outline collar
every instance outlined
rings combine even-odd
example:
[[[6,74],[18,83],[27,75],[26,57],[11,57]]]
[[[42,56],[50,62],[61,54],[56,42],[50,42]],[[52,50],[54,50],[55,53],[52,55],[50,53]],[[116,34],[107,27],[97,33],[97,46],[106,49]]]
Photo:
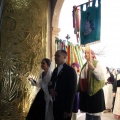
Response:
[[[58,69],[57,76],[63,67],[63,64],[62,64],[58,66]]]

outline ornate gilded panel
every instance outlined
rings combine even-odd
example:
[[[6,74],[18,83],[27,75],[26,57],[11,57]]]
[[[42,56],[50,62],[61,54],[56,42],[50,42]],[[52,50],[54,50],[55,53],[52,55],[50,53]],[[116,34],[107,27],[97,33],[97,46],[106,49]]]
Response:
[[[2,27],[0,53],[0,119],[3,120],[24,120],[24,118],[29,109],[31,103],[34,97],[34,89],[30,84],[27,79],[28,75],[33,75],[36,79],[38,75],[40,70],[40,60],[46,56],[46,47],[47,19],[47,15],[48,1],[46,0],[6,0],[4,6],[3,14],[2,19]]]

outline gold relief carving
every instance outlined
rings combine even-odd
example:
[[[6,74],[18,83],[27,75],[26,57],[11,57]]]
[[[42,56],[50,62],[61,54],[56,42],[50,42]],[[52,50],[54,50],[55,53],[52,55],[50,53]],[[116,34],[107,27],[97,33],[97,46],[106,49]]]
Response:
[[[16,20],[12,17],[7,17],[4,19],[4,21],[5,19],[4,24],[7,28],[5,29],[10,30],[11,30],[11,31],[15,29],[16,27]],[[3,27],[4,27],[4,26],[3,25]]]
[[[23,9],[26,8],[24,9],[29,8],[30,0],[11,0],[12,7],[16,9]]]
[[[35,95],[34,91],[33,90],[34,87],[30,85],[29,80],[28,82],[27,78],[29,75],[33,75],[37,80],[38,75],[40,71],[40,63],[42,59],[46,56],[46,44],[47,22],[47,0],[6,0],[6,1],[2,18],[2,24],[1,45],[1,57],[0,66],[1,70],[0,72],[1,76],[0,83],[0,116],[1,114],[0,119],[2,119],[9,120],[7,119],[16,120],[24,120],[24,118],[30,106]]]

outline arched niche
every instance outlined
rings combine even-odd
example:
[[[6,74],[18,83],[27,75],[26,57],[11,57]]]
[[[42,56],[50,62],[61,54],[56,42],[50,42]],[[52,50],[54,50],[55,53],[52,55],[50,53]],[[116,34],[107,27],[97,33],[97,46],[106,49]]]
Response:
[[[60,28],[58,28],[60,14],[62,6],[64,2],[64,0],[58,0],[51,3],[55,4],[53,8],[52,14],[53,12],[52,17],[52,27],[51,25],[52,29],[51,33],[52,31],[51,35],[52,33],[51,40],[51,55],[52,61],[54,61],[55,47],[55,37],[58,37],[58,33],[60,32]]]

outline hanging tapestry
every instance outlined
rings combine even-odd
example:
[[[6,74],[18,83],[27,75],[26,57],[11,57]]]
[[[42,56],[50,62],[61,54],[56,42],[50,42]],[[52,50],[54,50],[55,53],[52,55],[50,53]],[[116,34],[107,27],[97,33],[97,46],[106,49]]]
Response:
[[[94,0],[90,3],[92,3],[92,5],[89,3],[87,3],[80,5],[81,11],[81,20],[80,31],[80,35],[81,45],[86,45],[86,44],[100,41],[100,36],[101,20],[101,0]],[[86,5],[86,10],[84,10],[84,8]]]
[[[68,55],[67,64],[70,65],[74,62],[75,62],[79,63],[82,68],[83,65],[83,59],[81,55],[82,49],[79,45],[75,45],[69,42],[66,44],[65,45],[65,40],[62,40],[58,38],[57,37],[55,42],[56,44],[56,50],[66,50]]]
[[[81,42],[79,41],[80,35],[80,13],[81,15],[80,11],[80,7],[78,6],[73,6],[73,12],[72,10],[73,16],[73,22],[74,34],[76,34],[77,43]]]

